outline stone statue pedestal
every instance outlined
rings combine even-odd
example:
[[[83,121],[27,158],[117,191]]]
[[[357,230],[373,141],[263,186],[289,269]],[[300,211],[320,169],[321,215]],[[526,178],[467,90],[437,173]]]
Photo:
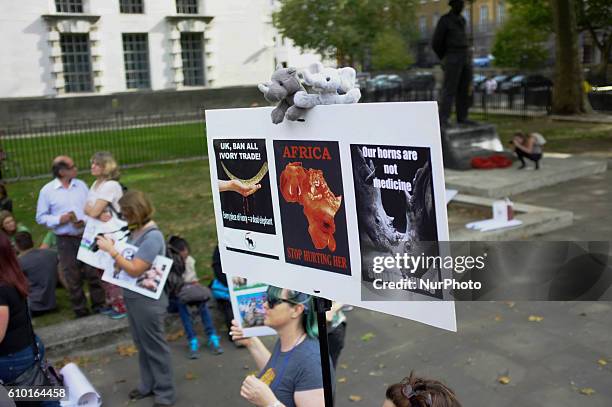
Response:
[[[442,138],[442,144],[444,164],[445,168],[460,170],[466,170],[471,169],[471,158],[479,156],[489,156],[495,154],[503,154],[513,159],[512,155],[505,151],[493,124],[477,124],[477,125],[449,127],[441,130]]]

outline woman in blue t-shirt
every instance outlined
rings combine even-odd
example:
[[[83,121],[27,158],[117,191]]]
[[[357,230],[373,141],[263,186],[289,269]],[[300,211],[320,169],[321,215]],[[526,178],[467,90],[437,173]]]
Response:
[[[231,333],[233,340],[244,344],[249,350],[261,372],[258,376],[249,376],[244,380],[240,392],[241,396],[256,406],[265,407],[323,407],[325,403],[316,317],[312,297],[296,291],[270,286],[267,293],[264,324],[276,330],[279,337],[271,353],[258,338],[244,338],[242,330],[236,321],[232,322]]]

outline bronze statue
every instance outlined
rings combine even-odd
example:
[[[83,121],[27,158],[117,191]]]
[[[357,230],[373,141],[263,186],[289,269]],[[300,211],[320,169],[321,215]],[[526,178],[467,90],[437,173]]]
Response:
[[[442,91],[439,100],[439,116],[441,128],[446,128],[450,126],[449,120],[451,115],[453,100],[455,101],[457,121],[458,124],[471,125],[477,123],[468,120],[469,98],[469,92],[472,80],[472,64],[470,46],[466,32],[466,20],[461,14],[464,7],[464,0],[449,0],[451,11],[441,17],[438,22],[433,36],[432,45],[433,50],[441,60],[444,73],[444,79]]]

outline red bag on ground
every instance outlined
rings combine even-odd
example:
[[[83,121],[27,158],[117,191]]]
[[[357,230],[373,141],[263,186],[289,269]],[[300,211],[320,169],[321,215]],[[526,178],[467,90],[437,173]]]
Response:
[[[471,164],[472,168],[479,169],[483,169],[506,168],[512,166],[512,161],[506,157],[498,154],[486,157],[475,157],[471,159]]]

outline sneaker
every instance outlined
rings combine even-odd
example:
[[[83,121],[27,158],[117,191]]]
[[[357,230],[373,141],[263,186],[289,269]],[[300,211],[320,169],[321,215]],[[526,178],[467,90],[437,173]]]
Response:
[[[109,316],[111,319],[118,320],[124,318],[127,316],[127,313],[122,313],[114,310],[110,310],[112,311],[108,314],[105,315]]]
[[[114,311],[112,307],[108,306],[109,307],[106,306],[102,307],[101,307],[94,309],[94,312],[100,314],[109,316]]]
[[[192,338],[189,342],[189,353],[188,357],[191,359],[195,359],[199,358],[199,352],[198,354],[199,348],[199,342],[197,338]]]
[[[224,352],[221,346],[220,345],[220,338],[216,335],[211,335],[208,340],[207,345],[211,350],[212,350],[213,354],[218,355],[222,354]]]

